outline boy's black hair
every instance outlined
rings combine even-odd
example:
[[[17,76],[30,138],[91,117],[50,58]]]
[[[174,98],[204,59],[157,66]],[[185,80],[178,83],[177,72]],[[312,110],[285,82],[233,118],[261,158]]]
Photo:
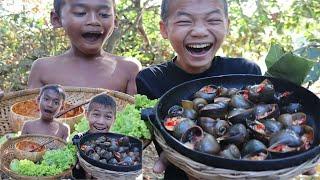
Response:
[[[116,112],[116,103],[114,99],[108,95],[104,93],[93,97],[90,101],[88,107],[88,112],[90,112],[91,111],[93,107],[92,106],[93,103],[96,103],[102,105],[111,107],[112,110],[115,116]]]
[[[171,0],[162,0],[161,9],[161,20],[165,22],[167,21],[169,14],[169,4]],[[224,7],[224,12],[226,17],[228,17],[228,5],[227,0],[219,0],[223,3]]]
[[[43,86],[40,90],[39,97],[41,97],[44,92],[44,91],[49,90],[53,90],[61,97],[62,97],[63,100],[65,100],[66,96],[65,92],[61,85],[54,84],[51,84]]]
[[[54,0],[54,10],[56,14],[60,17],[61,15],[61,8],[64,4],[64,0]],[[115,0],[112,0],[114,9],[114,13],[116,14],[115,4]]]
[[[54,9],[56,14],[60,17],[61,15],[61,7],[63,6],[64,2],[64,0],[54,0]]]

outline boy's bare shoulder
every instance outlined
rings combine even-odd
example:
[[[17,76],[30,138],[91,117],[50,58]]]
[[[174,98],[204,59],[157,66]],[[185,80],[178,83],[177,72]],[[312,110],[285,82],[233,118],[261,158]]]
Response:
[[[31,131],[32,133],[32,129],[35,129],[33,128],[39,126],[37,125],[39,120],[28,120],[30,121],[25,121],[22,128],[22,134],[24,134]]]
[[[49,67],[53,65],[59,64],[63,64],[64,59],[65,59],[63,55],[59,55],[59,56],[46,57],[40,58],[38,59],[33,62],[33,66],[36,66],[42,68]]]
[[[131,71],[134,70],[140,70],[142,67],[141,62],[136,59],[132,57],[115,56],[114,55],[114,59],[118,61],[121,66],[122,67],[130,69]]]
[[[60,125],[58,126],[64,130],[67,129],[69,129],[69,125],[68,124],[57,121],[54,122],[56,122]]]
[[[38,124],[38,122],[41,120],[38,119],[36,120],[32,120],[26,121],[24,122],[24,126],[32,126]]]

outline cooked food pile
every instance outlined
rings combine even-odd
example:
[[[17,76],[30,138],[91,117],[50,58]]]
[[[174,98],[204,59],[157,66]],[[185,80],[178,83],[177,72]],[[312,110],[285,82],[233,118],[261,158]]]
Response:
[[[191,99],[181,101],[181,104],[172,106],[168,111],[167,115],[163,123],[164,127],[177,139],[187,147],[194,150],[231,159],[262,160],[276,158],[280,155],[288,155],[309,149],[313,142],[314,136],[314,131],[312,127],[308,125],[308,120],[307,116],[303,111],[302,105],[297,102],[291,102],[293,92],[276,92],[272,83],[266,79],[259,84],[247,86],[241,89],[210,85],[205,86],[196,92]]]
[[[37,143],[32,141],[20,141],[20,142],[16,144],[16,148],[23,151],[32,152],[40,152],[45,150],[45,147],[40,145],[40,144]]]
[[[11,110],[17,114],[29,117],[33,117],[37,118],[40,117],[39,105],[37,104],[36,100],[27,100],[14,104]],[[67,118],[76,116],[82,113],[83,113],[83,109],[80,107],[78,107],[68,112],[62,116],[60,117],[63,118]],[[72,105],[65,103],[63,107],[62,111],[68,109],[72,107]]]

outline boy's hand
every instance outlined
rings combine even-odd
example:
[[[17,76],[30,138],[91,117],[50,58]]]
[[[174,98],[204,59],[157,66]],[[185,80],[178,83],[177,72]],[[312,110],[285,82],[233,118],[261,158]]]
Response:
[[[166,169],[169,164],[169,162],[166,158],[164,154],[164,152],[161,152],[159,159],[155,162],[153,169],[153,172],[159,174],[159,173],[163,173]]]

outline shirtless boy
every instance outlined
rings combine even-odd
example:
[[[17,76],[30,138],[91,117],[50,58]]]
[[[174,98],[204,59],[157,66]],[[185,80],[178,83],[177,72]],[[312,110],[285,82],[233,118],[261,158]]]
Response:
[[[51,12],[51,21],[54,28],[63,28],[70,41],[70,49],[58,56],[42,58],[35,61],[32,66],[28,82],[28,88],[36,88],[48,84],[59,84],[63,86],[93,87],[98,88],[105,88],[131,94],[131,95],[136,93],[135,77],[141,68],[140,62],[132,58],[118,56],[105,52],[102,48],[104,44],[113,32],[116,23],[115,14],[115,4],[114,0],[54,0],[54,7],[55,11]]]
[[[64,102],[65,98],[65,93],[61,86],[57,85],[47,85],[41,88],[40,93],[37,99],[37,103],[39,104],[40,114],[40,119],[32,121],[28,121],[24,123],[21,134],[38,134],[55,136],[63,139],[67,140],[69,133],[69,127],[66,125],[61,123],[54,120],[55,115],[59,112]]]

